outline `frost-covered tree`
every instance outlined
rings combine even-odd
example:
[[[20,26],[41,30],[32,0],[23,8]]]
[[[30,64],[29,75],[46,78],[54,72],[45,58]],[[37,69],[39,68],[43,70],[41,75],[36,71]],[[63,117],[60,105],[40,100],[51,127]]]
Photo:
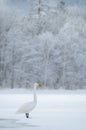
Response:
[[[30,87],[32,83],[36,82],[40,82],[44,87],[55,88],[74,89],[81,88],[85,88],[86,84],[86,80],[85,82],[86,76],[85,72],[86,66],[85,57],[86,53],[85,51],[86,45],[85,47],[86,38],[85,33],[86,35],[86,15],[83,10],[78,7],[67,7],[62,3],[60,3],[62,7],[56,8],[51,7],[47,8],[43,5],[45,5],[43,1],[40,1],[41,3],[40,8],[41,6],[40,13],[40,20],[39,17],[39,13],[34,11],[30,13],[24,15],[14,14],[9,11],[2,11],[0,17],[0,87],[4,87],[5,86],[13,88],[14,87]],[[39,1],[35,1],[38,5],[34,4],[34,7],[39,7],[39,2],[38,4]]]

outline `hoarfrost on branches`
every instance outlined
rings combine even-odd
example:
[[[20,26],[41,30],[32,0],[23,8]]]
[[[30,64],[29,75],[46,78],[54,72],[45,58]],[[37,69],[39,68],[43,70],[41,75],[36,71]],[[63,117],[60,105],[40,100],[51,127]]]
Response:
[[[45,87],[63,88],[67,89],[86,88],[86,72],[85,74],[86,68],[86,43],[86,14],[84,13],[84,9],[81,8],[77,6],[65,6],[65,2],[63,5],[62,3],[58,4],[57,8],[53,8],[48,6],[48,2],[46,5],[41,1],[32,5],[34,6],[33,10],[29,13],[19,15],[15,11],[11,12],[10,9],[0,10],[0,86],[3,87],[12,87],[10,88],[19,87],[30,87],[30,85],[34,82],[39,82]],[[36,10],[40,7],[40,12],[36,11]]]

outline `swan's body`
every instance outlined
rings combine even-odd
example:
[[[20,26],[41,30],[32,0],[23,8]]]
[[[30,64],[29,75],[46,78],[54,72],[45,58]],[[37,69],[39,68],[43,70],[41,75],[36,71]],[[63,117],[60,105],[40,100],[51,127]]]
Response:
[[[17,113],[22,114],[20,113],[25,113],[27,118],[29,118],[29,114],[35,107],[37,103],[36,89],[39,85],[40,84],[36,83],[34,85],[34,96],[33,101],[29,102],[26,103],[21,106],[17,112]]]

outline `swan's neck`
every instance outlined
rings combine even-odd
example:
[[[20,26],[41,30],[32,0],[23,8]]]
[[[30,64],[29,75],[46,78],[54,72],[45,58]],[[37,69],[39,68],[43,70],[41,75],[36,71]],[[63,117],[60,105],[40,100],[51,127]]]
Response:
[[[36,90],[36,86],[34,86],[34,102],[37,103],[37,99]]]

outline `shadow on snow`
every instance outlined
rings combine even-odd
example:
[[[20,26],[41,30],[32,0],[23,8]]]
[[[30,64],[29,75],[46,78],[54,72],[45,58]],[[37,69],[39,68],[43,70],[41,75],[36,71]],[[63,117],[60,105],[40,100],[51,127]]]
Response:
[[[28,123],[18,122],[18,120],[16,119],[5,119],[1,118],[0,121],[0,128],[14,128],[27,127],[41,127],[38,125],[29,125]]]

